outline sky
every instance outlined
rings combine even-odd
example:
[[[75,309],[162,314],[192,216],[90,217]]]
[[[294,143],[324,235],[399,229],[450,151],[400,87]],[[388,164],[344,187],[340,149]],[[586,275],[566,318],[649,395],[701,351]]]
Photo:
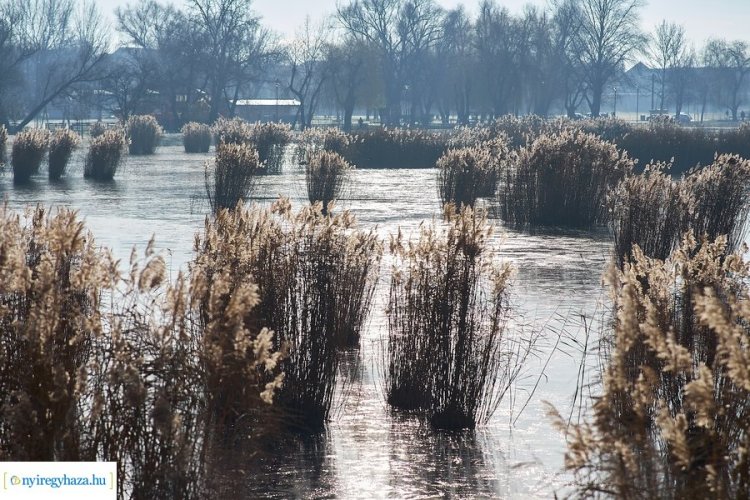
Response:
[[[750,0],[650,0],[641,11],[641,22],[644,30],[650,32],[663,19],[683,25],[689,38],[699,47],[710,37],[750,40]],[[310,15],[312,21],[316,22],[334,13],[337,3],[347,0],[254,0],[254,9],[263,19],[265,25],[278,33],[282,38],[291,38],[299,26],[303,24],[306,16]],[[505,6],[512,12],[521,12],[525,4],[544,6],[548,4],[547,0],[497,0],[498,5]],[[116,7],[136,2],[132,0],[97,0],[96,3],[104,14],[113,22],[114,18],[113,12]],[[476,11],[479,0],[436,0],[439,4],[446,8],[452,8],[462,3],[470,13]],[[186,4],[186,0],[173,0],[175,5]]]

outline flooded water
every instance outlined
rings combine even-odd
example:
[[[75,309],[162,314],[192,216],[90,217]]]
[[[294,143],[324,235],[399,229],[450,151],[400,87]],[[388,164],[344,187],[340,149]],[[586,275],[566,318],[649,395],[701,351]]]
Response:
[[[389,274],[387,259],[383,262],[373,310],[359,353],[348,360],[346,399],[323,435],[296,443],[292,451],[269,458],[261,471],[253,471],[247,496],[283,498],[551,498],[555,492],[564,493],[569,477],[562,471],[565,440],[552,426],[543,402],[547,401],[568,417],[579,373],[580,349],[571,345],[570,336],[584,342],[583,315],[589,320],[601,313],[606,297],[601,282],[611,243],[606,233],[551,231],[535,234],[507,230],[498,223],[494,242],[498,258],[512,262],[517,270],[512,291],[517,323],[527,333],[540,332],[537,356],[529,363],[525,375],[488,425],[474,432],[453,433],[435,432],[413,420],[390,412],[384,401],[378,362],[386,329],[384,310]],[[174,275],[191,258],[194,235],[201,230],[209,206],[204,198],[204,164],[213,154],[185,154],[177,136],[170,136],[152,157],[128,157],[113,183],[105,184],[83,180],[82,150],[75,155],[65,180],[52,184],[42,175],[27,186],[14,186],[9,172],[0,181],[0,191],[10,207],[19,211],[30,205],[67,206],[77,210],[99,243],[112,249],[125,262],[134,246],[142,250],[153,235]],[[339,205],[352,210],[364,227],[375,227],[384,239],[400,227],[408,234],[415,233],[420,222],[441,216],[434,170],[364,170],[352,172],[347,194]],[[290,197],[296,206],[306,202],[304,174],[297,166],[287,165],[282,175],[261,178],[255,199],[266,204],[280,195]]]

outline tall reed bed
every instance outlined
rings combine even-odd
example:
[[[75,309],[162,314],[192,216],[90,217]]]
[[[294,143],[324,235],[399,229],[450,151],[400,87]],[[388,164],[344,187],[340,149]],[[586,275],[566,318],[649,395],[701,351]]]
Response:
[[[183,135],[183,144],[186,153],[205,153],[209,151],[211,143],[211,129],[208,125],[195,122],[189,122],[182,127],[181,131]]]
[[[434,427],[449,429],[473,428],[488,421],[523,364],[506,333],[506,323],[509,316],[508,291],[511,267],[494,263],[489,242],[491,230],[484,215],[465,206],[457,213],[452,206],[446,208],[447,226],[443,231],[434,225],[422,227],[417,241],[406,241],[401,232],[391,239],[390,247],[395,259],[390,287],[388,311],[388,345],[386,357],[385,389],[389,405],[426,417]]]
[[[282,123],[260,123],[251,124],[239,118],[226,119],[221,117],[214,125],[213,129],[217,146],[224,143],[249,145],[257,150],[263,173],[276,173],[280,172],[286,147],[291,141],[292,136],[290,126]]]
[[[380,128],[370,131],[360,132],[353,137],[344,155],[346,160],[360,168],[433,168],[439,158],[444,152],[446,148],[447,135],[443,134],[411,129],[395,129]]]
[[[134,115],[129,118],[126,123],[126,132],[129,142],[129,153],[132,155],[151,155],[155,153],[163,134],[163,130],[153,115]]]
[[[74,150],[80,141],[80,137],[73,131],[69,129],[58,129],[52,136],[50,140],[48,163],[48,175],[51,180],[58,180],[63,176],[70,158]]]
[[[251,128],[251,141],[258,152],[261,163],[267,173],[280,173],[282,167],[286,146],[290,143],[292,138],[291,127],[287,124],[270,122],[264,123],[255,123]]]
[[[296,155],[298,163],[304,163],[309,155],[315,152],[326,151],[338,154],[344,156],[351,141],[350,135],[337,128],[307,128],[301,134],[297,144]]]
[[[120,129],[108,129],[100,135],[94,138],[91,142],[84,163],[84,177],[96,180],[112,180],[120,165],[128,144],[124,131]]]
[[[0,125],[0,169],[4,168],[7,162],[7,143],[8,135],[7,130],[4,125]]]
[[[637,245],[646,256],[664,260],[677,247],[684,233],[688,230],[696,240],[705,238],[711,241],[723,235],[728,239],[727,249],[731,252],[739,251],[745,235],[750,208],[750,162],[735,155],[723,155],[717,157],[714,163],[704,168],[692,170],[688,175],[676,180],[668,174],[669,164],[652,164],[647,166],[642,174],[627,177],[620,182],[610,195],[610,209],[617,261],[620,266],[632,256],[632,246]]]
[[[246,144],[220,143],[216,149],[215,161],[206,163],[204,175],[206,192],[213,212],[218,212],[222,209],[230,209],[250,195],[261,169],[257,152]]]
[[[28,128],[18,133],[15,137],[12,148],[11,164],[13,169],[14,181],[19,182],[25,182],[29,180],[31,176],[39,173],[40,166],[49,148],[49,132],[42,129]]]
[[[470,147],[457,149],[450,149],[437,161],[438,175],[438,191],[443,204],[452,203],[457,207],[466,206],[473,207],[478,197],[487,191],[487,183],[494,177],[493,172],[495,166],[488,151],[478,147]]]
[[[89,127],[89,135],[91,139],[93,139],[103,134],[108,128],[106,124],[101,121],[93,122]]]
[[[251,329],[243,320],[259,299],[251,282],[244,282],[230,298],[227,294],[233,279],[229,267],[209,278],[197,268],[190,280],[181,276],[173,283],[166,283],[166,265],[148,246],[142,261],[133,252],[128,273],[121,274],[113,256],[98,247],[73,212],[63,210],[51,217],[38,208],[25,225],[18,216],[3,211],[0,215],[0,245],[4,257],[0,263],[0,377],[0,460],[77,461],[113,460],[118,462],[118,496],[129,498],[205,498],[207,476],[213,473],[214,455],[227,447],[221,437],[227,434],[214,415],[238,411],[240,416],[265,410],[281,380],[278,370],[279,351],[271,351],[271,332]],[[254,400],[251,406],[218,406],[216,394],[229,394]],[[246,437],[247,428],[234,425],[230,432]],[[215,373],[233,375],[216,379]]]
[[[329,204],[337,200],[341,194],[347,179],[347,172],[353,168],[337,153],[324,150],[309,154],[305,169],[308,198],[311,203],[321,202],[323,214],[327,214]]]
[[[612,347],[603,376],[601,393],[593,402],[591,417],[581,424],[568,424],[554,411],[556,423],[568,436],[568,449],[565,460],[566,468],[575,474],[576,494],[581,497],[610,496],[621,498],[746,498],[750,493],[747,450],[750,444],[750,378],[747,367],[750,363],[748,289],[750,267],[740,254],[727,254],[726,237],[698,245],[689,235],[680,247],[665,261],[644,257],[638,248],[634,246],[632,263],[626,263],[621,271],[615,271],[611,280],[616,318],[610,336]]]
[[[614,144],[603,141],[594,135],[575,130],[567,130],[554,135],[543,135],[530,145],[521,149],[518,155],[515,167],[508,169],[499,192],[499,203],[502,216],[505,221],[516,226],[535,226],[542,225],[586,228],[605,224],[608,220],[606,197],[608,193],[618,182],[632,171],[633,163],[625,153],[620,153]]]
[[[252,324],[263,324],[274,331],[273,350],[285,350],[287,357],[280,365],[285,376],[276,398],[284,422],[293,428],[304,430],[318,430],[329,420],[338,368],[342,355],[340,345],[356,345],[370,306],[382,250],[375,233],[358,230],[352,215],[347,212],[334,215],[323,215],[320,204],[303,208],[294,215],[288,200],[279,200],[269,209],[239,207],[234,211],[221,210],[214,219],[207,219],[203,237],[196,240],[199,263],[208,277],[222,269],[231,274],[232,283],[237,286],[251,279],[258,283],[259,305],[245,319]]]

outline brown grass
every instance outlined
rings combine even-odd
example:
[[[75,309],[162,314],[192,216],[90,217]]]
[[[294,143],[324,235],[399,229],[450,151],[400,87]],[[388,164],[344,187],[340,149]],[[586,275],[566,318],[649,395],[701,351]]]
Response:
[[[323,215],[328,213],[329,204],[337,200],[340,196],[347,179],[347,172],[353,168],[337,153],[324,150],[319,152],[314,152],[309,155],[306,163],[305,172],[308,198],[311,203],[321,202]]]

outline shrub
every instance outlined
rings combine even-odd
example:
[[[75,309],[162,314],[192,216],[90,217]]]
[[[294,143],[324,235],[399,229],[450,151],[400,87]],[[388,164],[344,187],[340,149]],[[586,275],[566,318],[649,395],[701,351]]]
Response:
[[[604,372],[601,394],[594,400],[591,417],[581,425],[566,424],[558,414],[554,419],[568,436],[568,450],[565,460],[566,468],[575,473],[577,492],[582,497],[597,496],[604,492],[618,498],[743,498],[750,495],[750,480],[746,451],[750,443],[750,379],[747,368],[750,361],[748,346],[750,315],[748,305],[749,266],[738,253],[728,256],[725,237],[699,245],[690,236],[667,261],[648,259],[635,247],[633,262],[617,273],[612,282],[616,320],[611,335],[612,351]]]
[[[356,344],[370,305],[376,279],[381,248],[375,233],[358,231],[351,213],[323,216],[319,204],[304,208],[294,216],[288,201],[280,200],[272,205],[271,210],[256,208],[219,211],[214,221],[207,219],[204,238],[196,240],[196,249],[205,268],[231,271],[232,283],[246,283],[251,277],[258,283],[259,305],[247,319],[252,324],[265,324],[274,331],[274,350],[285,348],[289,355],[280,365],[285,378],[277,397],[278,407],[284,412],[282,418],[293,428],[307,430],[321,428],[329,416],[341,354],[337,346],[343,343]]]
[[[337,199],[340,195],[346,179],[347,171],[352,168],[339,154],[324,150],[309,155],[305,170],[308,198],[311,203],[321,202],[323,214],[327,214],[329,204]]]
[[[232,269],[227,266],[207,279],[198,265],[189,283],[181,277],[173,284],[164,285],[166,270],[163,258],[154,255],[149,244],[143,266],[132,256],[128,276],[121,275],[111,254],[97,247],[73,212],[64,210],[50,218],[37,207],[29,226],[22,225],[19,216],[0,212],[0,283],[0,393],[0,460],[79,461],[111,460],[119,462],[118,491],[133,498],[205,498],[206,474],[214,472],[214,454],[225,451],[219,438],[226,433],[209,409],[222,414],[216,403],[216,393],[244,396],[254,401],[252,408],[227,405],[223,411],[257,412],[267,408],[281,379],[276,368],[281,353],[269,351],[272,336],[266,329],[252,335],[242,320],[257,301],[254,285],[248,280],[231,290]],[[244,437],[247,429],[234,427],[233,434]],[[212,378],[220,372],[225,378]]]
[[[610,206],[617,264],[621,267],[625,261],[631,261],[633,245],[637,245],[646,256],[659,259],[666,259],[676,247],[688,225],[689,203],[683,192],[682,182],[673,180],[668,173],[670,165],[658,163],[648,165],[642,174],[627,176],[620,182],[610,195]]]
[[[127,145],[125,134],[121,129],[108,129],[91,141],[84,165],[84,177],[99,180],[112,180],[121,162],[123,154]]]
[[[17,134],[13,143],[11,162],[13,168],[14,180],[18,182],[24,182],[29,180],[31,176],[38,173],[42,162],[49,146],[49,134],[46,130],[38,129],[25,129]]]
[[[49,154],[48,158],[49,166],[49,178],[53,180],[59,179],[65,172],[66,167],[74,149],[77,147],[80,138],[75,132],[69,129],[59,129],[53,135],[50,141]]]
[[[183,141],[184,148],[186,153],[205,153],[209,151],[211,143],[211,129],[208,125],[194,122],[189,122],[182,127]]]
[[[0,168],[4,168],[4,167],[7,162],[7,136],[8,138],[7,130],[4,125],[0,125]]]
[[[268,122],[266,123],[256,123],[251,128],[251,134],[250,141],[258,151],[260,161],[265,171],[271,173],[279,173],[282,166],[285,150],[292,138],[290,125],[286,124]]]
[[[471,428],[487,422],[520,369],[519,359],[512,355],[505,334],[505,327],[509,312],[508,295],[509,265],[494,265],[491,250],[488,246],[491,230],[484,215],[475,214],[469,207],[463,207],[457,214],[452,207],[447,207],[448,227],[443,233],[434,227],[423,227],[417,242],[404,242],[401,233],[390,241],[394,259],[388,309],[388,343],[385,387],[388,403],[398,408],[426,416],[434,426],[448,429]]]
[[[593,135],[574,130],[567,130],[555,135],[544,135],[519,152],[516,166],[507,170],[502,187],[499,191],[500,209],[503,217],[508,223],[518,226],[554,225],[587,228],[607,222],[606,195],[623,177],[632,171],[633,163],[625,153],[619,153],[615,145],[605,142]]]
[[[106,124],[105,125],[102,121],[98,121],[91,124],[89,128],[89,134],[92,140],[93,139],[103,134],[108,128]]]
[[[360,132],[354,136],[344,156],[348,162],[360,168],[433,168],[440,157],[446,149],[447,136],[419,130],[378,128],[371,131]]]
[[[127,120],[126,127],[126,131],[129,142],[129,153],[132,155],[150,155],[154,154],[162,136],[163,132],[155,117],[150,115],[134,115]]]
[[[217,212],[225,208],[233,208],[240,201],[249,196],[254,185],[260,170],[258,153],[246,144],[220,143],[216,149],[216,157],[213,163],[207,161],[204,174],[206,191],[212,210]]]

